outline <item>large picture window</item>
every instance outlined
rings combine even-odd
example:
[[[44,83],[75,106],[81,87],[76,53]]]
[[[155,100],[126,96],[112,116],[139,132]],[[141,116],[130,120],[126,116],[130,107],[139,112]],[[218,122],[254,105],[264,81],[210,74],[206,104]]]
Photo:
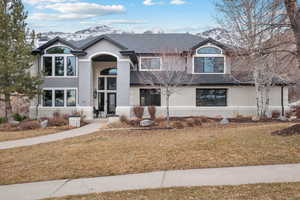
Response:
[[[45,89],[43,92],[43,97],[42,95],[43,103],[43,107],[74,107],[76,106],[77,98],[77,90],[75,89]]]
[[[46,53],[43,57],[43,71],[45,76],[55,76],[59,77],[66,76],[75,76],[77,75],[76,64],[76,57],[71,54],[71,49],[70,49],[66,47],[62,47],[58,46],[59,47],[53,47],[47,50],[46,49]]]
[[[194,73],[224,73],[225,71],[225,57],[222,50],[218,48],[214,47],[203,47],[199,49],[198,48],[197,53],[194,57]]]
[[[227,106],[227,89],[196,89],[196,106],[201,106],[205,107],[210,106]]]
[[[141,57],[140,62],[140,69],[143,70],[160,70],[161,68],[161,58],[159,57]]]
[[[161,90],[159,89],[140,89],[140,105],[143,106],[161,106]]]

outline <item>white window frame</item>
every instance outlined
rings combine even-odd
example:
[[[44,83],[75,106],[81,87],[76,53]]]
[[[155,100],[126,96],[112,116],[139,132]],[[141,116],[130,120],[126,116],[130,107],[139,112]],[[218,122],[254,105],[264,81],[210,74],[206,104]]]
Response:
[[[198,48],[197,50],[196,48],[196,52],[194,56],[193,54],[192,61],[192,73],[195,74],[226,74],[227,67],[226,66],[227,61],[225,60],[227,60],[225,54],[224,56],[224,51],[220,47],[213,45],[209,43],[210,44],[207,44]],[[195,58],[198,57],[219,57],[224,58],[224,69],[223,73],[217,73],[215,72],[209,73],[202,72],[198,73],[200,72],[195,72]],[[204,48],[208,48],[206,47],[212,48],[216,48],[220,50],[221,52],[221,54],[198,54],[198,50]]]
[[[41,58],[41,68],[43,73],[44,71],[44,57],[51,57],[52,59],[52,76],[44,75],[44,77],[49,78],[74,78],[78,77],[78,57],[72,54],[49,54],[45,53]],[[64,76],[56,76],[55,73],[55,57],[64,57]],[[74,76],[71,76],[67,75],[67,57],[75,57],[75,68],[76,72]],[[58,45],[50,46],[43,51],[48,52],[46,51],[54,47],[63,47],[68,48],[72,50],[74,50],[73,49],[65,45],[60,44],[56,44]]]
[[[139,58],[139,71],[161,71],[163,62],[162,61],[162,57],[158,56],[143,56]],[[144,58],[148,59],[155,58],[157,59],[158,57],[160,60],[160,68],[158,69],[142,69],[142,62],[141,62]]]
[[[52,91],[52,106],[44,106],[43,101],[44,103],[44,96],[42,93],[41,98],[41,102],[40,107],[45,108],[73,108],[78,107],[78,88],[43,88],[42,90]],[[58,90],[63,90],[64,92],[64,106],[56,107],[55,104],[55,91]],[[67,106],[67,90],[75,90],[76,92],[76,105],[74,106]]]

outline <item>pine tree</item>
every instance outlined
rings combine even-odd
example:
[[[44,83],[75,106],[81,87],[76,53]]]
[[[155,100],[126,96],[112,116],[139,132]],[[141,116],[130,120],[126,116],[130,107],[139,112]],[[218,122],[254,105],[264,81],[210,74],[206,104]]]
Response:
[[[31,54],[33,48],[34,32],[30,33],[26,22],[27,14],[24,10],[24,7],[21,0],[0,0],[0,101],[5,102],[5,117],[9,120],[11,117],[12,110],[11,101],[11,97],[15,96],[33,98],[38,94],[38,87],[41,83],[41,78],[31,76],[30,69],[32,66],[34,58]],[[27,38],[31,36],[32,42],[30,42]]]

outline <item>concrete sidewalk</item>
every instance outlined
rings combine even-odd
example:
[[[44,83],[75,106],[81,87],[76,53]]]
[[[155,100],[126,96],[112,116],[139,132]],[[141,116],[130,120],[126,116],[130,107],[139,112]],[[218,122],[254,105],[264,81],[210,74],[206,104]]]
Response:
[[[77,179],[71,180],[60,180],[10,185],[0,186],[0,199],[10,200],[32,200],[53,197],[60,197],[68,195],[76,195],[93,193],[128,190],[147,189],[171,187],[202,186],[233,185],[263,183],[297,182],[300,182],[300,164],[289,164],[287,165],[250,166],[244,167],[218,168],[186,170],[153,172],[151,173],[135,174],[116,176]]]
[[[48,135],[35,137],[24,139],[10,141],[4,142],[0,142],[0,150],[13,148],[18,147],[29,146],[37,144],[46,143],[74,137],[89,134],[98,131],[104,123],[103,121],[103,123],[99,120],[95,121],[94,121],[87,125],[79,128],[66,131],[54,134],[50,134]]]

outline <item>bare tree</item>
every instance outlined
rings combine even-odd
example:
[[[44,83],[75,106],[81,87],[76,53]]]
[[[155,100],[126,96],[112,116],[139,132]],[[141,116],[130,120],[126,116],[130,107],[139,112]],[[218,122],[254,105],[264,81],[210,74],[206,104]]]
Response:
[[[215,5],[220,12],[218,20],[223,27],[229,31],[230,35],[230,42],[232,47],[231,56],[233,57],[233,61],[232,65],[236,65],[241,66],[238,68],[247,68],[247,71],[252,71],[252,75],[254,80],[256,89],[257,111],[257,115],[264,118],[267,114],[269,109],[269,93],[276,77],[276,67],[279,61],[278,56],[278,52],[289,52],[281,46],[293,43],[288,40],[277,40],[286,30],[286,17],[283,13],[283,6],[280,0],[223,0]]]
[[[161,70],[159,71],[155,70],[151,70],[146,72],[141,73],[144,80],[146,84],[155,87],[159,87],[161,90],[161,94],[165,97],[166,105],[166,113],[167,125],[169,128],[170,114],[170,97],[175,93],[180,92],[180,86],[186,85],[192,81],[192,76],[189,76],[186,72],[186,67],[187,63],[185,58],[186,54],[181,51],[181,52],[176,49],[172,50],[164,50],[156,53],[161,57]],[[142,63],[149,69],[151,69],[151,61]]]

